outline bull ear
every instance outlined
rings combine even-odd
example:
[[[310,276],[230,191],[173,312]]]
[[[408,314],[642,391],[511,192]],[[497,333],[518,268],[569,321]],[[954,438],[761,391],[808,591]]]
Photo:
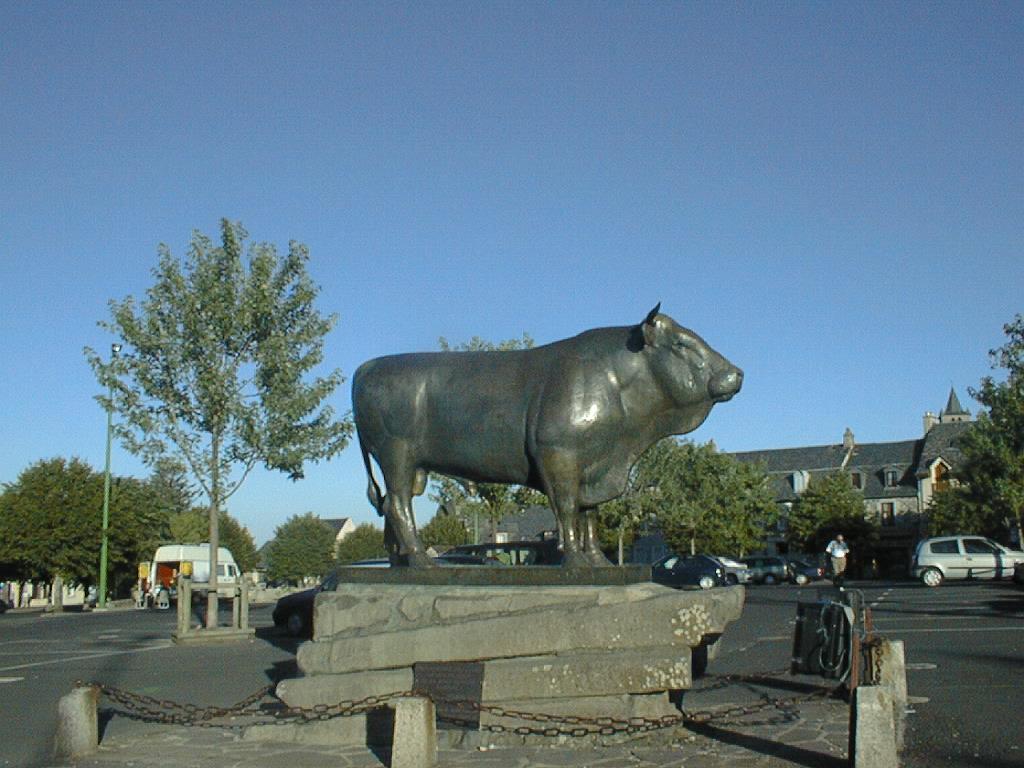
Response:
[[[655,342],[655,335],[656,327],[654,321],[660,310],[660,301],[648,314],[641,326],[643,334],[644,341],[647,346],[653,346]]]

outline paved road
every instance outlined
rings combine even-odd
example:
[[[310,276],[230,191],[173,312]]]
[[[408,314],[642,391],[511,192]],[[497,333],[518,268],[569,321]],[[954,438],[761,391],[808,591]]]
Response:
[[[295,674],[293,641],[262,630],[270,639],[237,645],[236,664],[204,663],[204,658],[220,659],[216,649],[174,646],[169,639],[175,627],[174,611],[118,611],[48,615],[37,613],[6,612],[0,619],[0,766],[33,766],[50,764],[57,700],[69,691],[76,680],[96,681],[152,696],[186,702],[195,701],[195,690],[203,690],[204,704],[226,706],[267,684],[271,680]],[[252,610],[253,625],[267,627],[271,625],[269,606]],[[119,725],[116,719],[109,725],[114,732]],[[210,678],[216,678],[216,685],[210,686]]]
[[[94,680],[161,698],[206,705],[229,705],[271,681],[294,675],[294,642],[270,630],[269,606],[252,612],[258,635],[256,642],[238,644],[228,657],[222,649],[172,646],[169,639],[175,619],[171,612],[131,611],[53,616],[11,613],[0,617],[0,767],[49,765],[56,702],[77,679]],[[906,764],[912,768],[956,766],[1024,767],[1024,749],[1020,744],[1020,717],[1024,710],[1024,590],[1011,584],[946,585],[932,590],[912,583],[860,583],[872,608],[878,632],[905,641],[910,695],[922,699],[909,719]],[[781,669],[789,664],[797,600],[814,600],[814,588],[750,587],[743,617],[724,635],[720,657],[712,664],[711,673],[747,673]],[[114,717],[105,734],[114,737],[136,724]],[[730,696],[728,689],[711,693],[712,701],[720,703]],[[700,707],[701,699],[688,693],[683,706]],[[796,764],[812,764],[795,753]]]

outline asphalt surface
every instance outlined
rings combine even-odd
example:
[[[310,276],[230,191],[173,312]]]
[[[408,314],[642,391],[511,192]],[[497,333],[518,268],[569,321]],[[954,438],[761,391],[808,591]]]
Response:
[[[0,616],[0,766],[51,766],[57,700],[79,680],[100,682],[160,699],[203,705],[229,706],[269,683],[298,674],[293,661],[296,642],[270,627],[270,605],[253,609],[257,640],[230,646],[174,646],[169,639],[175,625],[173,612],[131,610],[52,616],[11,611]],[[1008,583],[947,585],[932,590],[907,582],[858,584],[872,608],[877,632],[905,642],[911,704],[904,761],[911,768],[957,766],[1024,767],[1020,721],[1024,706],[1024,589]],[[449,750],[442,754],[445,765],[573,765],[702,766],[706,765],[767,766],[797,765],[836,768],[844,763],[846,705],[839,700],[816,697],[797,706],[797,714],[771,709],[739,723],[713,723],[628,748],[596,747],[584,750],[546,747]],[[683,698],[686,710],[760,701],[764,696],[793,697],[827,689],[831,681],[774,675],[767,681],[736,681],[724,686],[716,675],[753,675],[780,670],[789,664],[797,600],[814,601],[814,587],[750,587],[743,617],[728,629],[708,678]],[[236,732],[143,723],[116,715],[104,717],[100,756],[83,766],[244,765],[296,768],[330,763],[360,768],[387,764],[387,756],[362,748],[347,750],[281,748],[238,741]]]

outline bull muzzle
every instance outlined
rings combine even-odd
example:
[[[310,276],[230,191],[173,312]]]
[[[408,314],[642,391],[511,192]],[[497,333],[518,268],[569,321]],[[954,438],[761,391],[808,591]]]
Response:
[[[731,365],[727,370],[717,373],[712,379],[709,386],[709,393],[715,402],[726,402],[741,390],[744,375],[742,370]]]

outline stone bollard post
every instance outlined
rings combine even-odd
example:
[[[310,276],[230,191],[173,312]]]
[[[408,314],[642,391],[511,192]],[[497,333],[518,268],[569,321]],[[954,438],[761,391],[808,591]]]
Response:
[[[232,604],[232,620],[231,627],[236,630],[241,628],[241,586],[239,585],[233,589]]]
[[[249,628],[249,587],[247,578],[243,578],[241,585],[241,607],[239,628],[244,630]]]
[[[76,760],[95,752],[99,741],[98,718],[97,709],[100,689],[94,685],[76,688],[59,700],[54,755],[58,760]]]
[[[850,712],[849,741],[849,763],[852,768],[898,768],[899,763],[896,747],[892,695],[886,687],[873,685],[860,685],[854,691]]]
[[[904,643],[900,640],[882,640],[874,651],[878,656],[877,660],[879,675],[877,684],[886,688],[892,697],[895,723],[895,734],[897,751],[903,751],[908,696],[904,648]]]
[[[395,706],[395,717],[391,761],[391,768],[433,768],[437,762],[437,744],[435,706],[429,698],[401,698]]]
[[[192,579],[179,573],[178,581],[177,622],[177,635],[180,636],[189,632],[190,628],[192,604],[191,583]]]

